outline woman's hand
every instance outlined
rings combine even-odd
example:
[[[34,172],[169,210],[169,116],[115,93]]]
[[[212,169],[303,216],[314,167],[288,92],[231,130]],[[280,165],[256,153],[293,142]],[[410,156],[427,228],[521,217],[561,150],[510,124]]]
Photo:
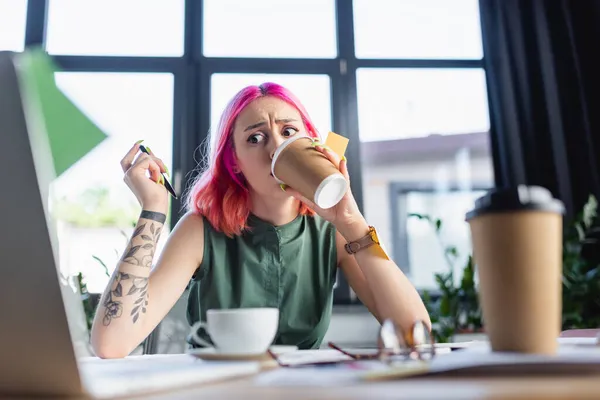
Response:
[[[164,179],[160,172],[167,172],[166,168],[162,160],[154,156],[151,150],[146,148],[151,155],[144,153],[138,153],[141,141],[135,143],[120,163],[125,174],[123,179],[134,194],[143,208],[152,211],[166,212],[168,205],[168,193],[164,185]]]
[[[361,213],[355,200],[349,184],[348,190],[340,201],[334,206],[328,209],[323,209],[319,207],[313,202],[308,199],[292,188],[286,187],[284,191],[297,199],[303,202],[310,208],[323,218],[332,223],[343,236],[348,240],[355,240],[365,235],[368,230],[368,224]],[[323,144],[316,142],[314,147],[328,158],[339,170],[349,183],[350,181],[346,158],[341,159],[336,153]]]

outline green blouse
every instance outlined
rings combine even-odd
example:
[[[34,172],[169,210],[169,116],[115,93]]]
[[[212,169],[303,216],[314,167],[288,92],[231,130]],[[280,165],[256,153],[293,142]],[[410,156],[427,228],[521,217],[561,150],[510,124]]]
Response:
[[[187,318],[190,325],[199,320],[206,321],[206,310],[213,309],[263,307],[277,307],[280,312],[279,326],[274,344],[296,345],[301,349],[319,348],[329,326],[333,299],[333,288],[336,278],[337,268],[336,231],[333,225],[318,216],[299,216],[285,225],[275,226],[251,214],[248,221],[250,229],[232,238],[218,232],[204,219],[205,239],[203,260],[192,280],[188,299]],[[199,335],[209,341],[209,337],[202,330]]]

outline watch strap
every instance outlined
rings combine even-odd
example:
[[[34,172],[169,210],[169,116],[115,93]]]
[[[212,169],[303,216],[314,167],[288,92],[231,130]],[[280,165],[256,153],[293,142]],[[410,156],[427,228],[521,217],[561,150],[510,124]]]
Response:
[[[379,244],[376,238],[375,228],[369,225],[369,232],[364,236],[355,241],[349,242],[345,244],[345,248],[346,252],[350,254],[354,254],[358,252],[363,249],[367,248],[375,244]]]

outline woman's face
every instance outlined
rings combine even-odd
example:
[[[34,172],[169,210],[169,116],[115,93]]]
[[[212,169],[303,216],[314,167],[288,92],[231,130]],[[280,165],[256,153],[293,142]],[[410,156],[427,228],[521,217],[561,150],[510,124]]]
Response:
[[[271,161],[276,148],[286,139],[298,134],[306,135],[307,133],[300,114],[295,108],[284,101],[274,97],[266,96],[255,100],[248,105],[239,115],[234,126],[233,139],[238,168],[244,176],[249,185],[249,189],[259,195],[275,196],[287,196],[280,188],[277,182],[271,173]]]

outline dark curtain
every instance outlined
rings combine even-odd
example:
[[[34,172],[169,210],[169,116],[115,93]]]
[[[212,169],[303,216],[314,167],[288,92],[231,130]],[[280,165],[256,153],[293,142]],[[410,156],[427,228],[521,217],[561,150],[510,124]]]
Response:
[[[480,7],[490,108],[492,147],[497,186],[508,186],[518,184],[535,184],[545,186],[566,204],[568,218],[579,212],[591,193],[600,198],[600,55],[600,0],[480,0]]]

